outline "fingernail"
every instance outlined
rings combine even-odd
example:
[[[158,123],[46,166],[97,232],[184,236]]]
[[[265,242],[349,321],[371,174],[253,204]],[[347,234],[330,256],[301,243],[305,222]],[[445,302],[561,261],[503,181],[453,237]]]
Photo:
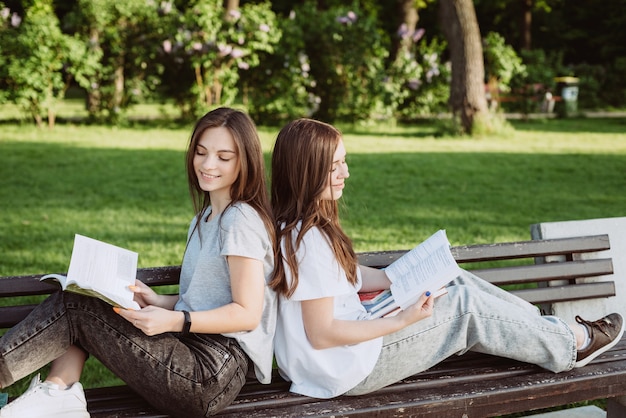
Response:
[[[128,287],[131,291],[135,291],[137,288],[137,286],[133,285],[129,285]]]
[[[432,294],[430,293],[432,292],[428,291],[424,294],[428,297]]]
[[[121,311],[122,310],[118,307],[117,306],[113,307],[114,313],[115,311],[118,315]]]

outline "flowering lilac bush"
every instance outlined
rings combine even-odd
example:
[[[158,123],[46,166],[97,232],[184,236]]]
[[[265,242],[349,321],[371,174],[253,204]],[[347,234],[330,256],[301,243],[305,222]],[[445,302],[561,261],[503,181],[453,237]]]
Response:
[[[166,70],[169,68],[178,73],[188,74],[191,82],[178,96],[180,105],[191,116],[197,116],[208,108],[218,105],[232,105],[238,94],[238,83],[241,73],[249,71],[259,65],[261,53],[273,53],[274,46],[281,37],[281,32],[269,3],[247,4],[237,10],[225,11],[220,0],[196,0],[185,10],[180,12],[176,30],[162,41],[162,57]]]
[[[49,126],[54,127],[57,108],[72,80],[82,83],[86,83],[86,76],[95,70],[93,57],[88,56],[85,45],[75,38],[62,33],[59,22],[53,11],[51,0],[34,0],[26,10],[24,17],[9,9],[0,2],[0,92],[0,101],[10,101],[16,104],[41,127],[46,119]]]

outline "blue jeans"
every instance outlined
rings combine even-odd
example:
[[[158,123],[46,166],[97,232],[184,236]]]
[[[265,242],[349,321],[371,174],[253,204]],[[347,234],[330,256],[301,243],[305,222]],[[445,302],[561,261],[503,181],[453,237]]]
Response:
[[[348,391],[346,395],[359,395],[371,392],[428,369],[453,355],[460,355],[471,351],[509,358],[538,365],[554,372],[569,370],[574,367],[577,352],[575,336],[569,326],[559,318],[552,316],[541,316],[535,306],[479,278],[471,273],[465,272],[448,286],[448,294],[436,299],[432,316],[394,333],[384,337],[382,350],[374,370],[354,388]]]
[[[113,311],[111,306],[97,299],[66,292],[57,292],[41,303],[30,315],[0,338],[0,384],[5,387],[35,371],[62,355],[70,345],[77,345],[98,359],[152,405],[168,415],[186,417],[204,417],[216,412],[229,405],[240,391],[246,380],[249,361],[248,357],[234,340],[221,335],[165,333],[157,336],[147,336]]]

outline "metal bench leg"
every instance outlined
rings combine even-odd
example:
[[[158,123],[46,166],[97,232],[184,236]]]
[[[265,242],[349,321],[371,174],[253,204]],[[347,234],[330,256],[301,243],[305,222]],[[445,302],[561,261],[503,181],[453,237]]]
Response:
[[[609,398],[607,401],[607,418],[615,418],[626,417],[626,396],[618,396],[620,397]]]

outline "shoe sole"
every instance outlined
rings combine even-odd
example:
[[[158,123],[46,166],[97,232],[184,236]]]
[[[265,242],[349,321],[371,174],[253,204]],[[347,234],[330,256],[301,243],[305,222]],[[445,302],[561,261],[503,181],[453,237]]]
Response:
[[[90,418],[90,414],[83,410],[81,411],[65,411],[61,413],[52,415],[47,415],[46,418]],[[21,417],[26,418],[28,417],[26,415],[26,417],[22,415]],[[41,416],[42,415],[38,414],[37,417]],[[0,417],[2,417],[1,414]]]
[[[617,337],[610,343],[599,349],[584,359],[576,362],[573,368],[579,368],[585,366],[600,355],[607,351],[616,345],[622,338],[624,331],[624,323]]]

